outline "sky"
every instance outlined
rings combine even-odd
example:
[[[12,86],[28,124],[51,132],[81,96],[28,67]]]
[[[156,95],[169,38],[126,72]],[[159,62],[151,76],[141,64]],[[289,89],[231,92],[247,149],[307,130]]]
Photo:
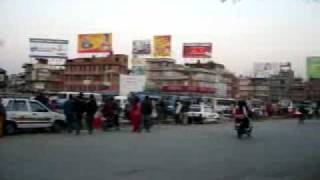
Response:
[[[298,76],[305,77],[305,62],[307,56],[320,56],[320,3],[316,3],[311,0],[242,0],[236,4],[231,1],[223,3],[219,0],[0,0],[0,67],[6,69],[10,73],[17,73],[22,71],[21,64],[32,61],[29,57],[29,38],[48,38],[69,40],[69,58],[75,58],[80,56],[76,50],[77,35],[87,33],[113,33],[113,47],[114,53],[131,54],[132,40],[151,39],[155,35],[172,35],[172,57],[176,59],[178,63],[184,63],[182,56],[182,42],[213,42],[213,61],[224,64],[227,69],[238,74],[249,75],[253,73],[253,62],[291,62]]]

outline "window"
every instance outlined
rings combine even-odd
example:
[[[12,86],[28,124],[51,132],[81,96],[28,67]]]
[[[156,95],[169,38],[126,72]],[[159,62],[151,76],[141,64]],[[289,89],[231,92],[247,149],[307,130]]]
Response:
[[[36,102],[30,102],[31,111],[34,112],[47,112],[49,111],[40,104]]]
[[[7,112],[8,111],[14,111],[23,112],[27,112],[28,110],[28,108],[25,100],[11,100],[8,104]]]

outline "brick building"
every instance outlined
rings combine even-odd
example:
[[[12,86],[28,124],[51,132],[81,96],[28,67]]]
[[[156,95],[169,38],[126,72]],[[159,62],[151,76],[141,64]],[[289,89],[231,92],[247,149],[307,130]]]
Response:
[[[119,86],[120,74],[128,74],[128,55],[116,54],[107,57],[103,57],[81,58],[71,59],[67,60],[65,65],[64,78],[64,91],[73,91],[80,92],[78,91],[89,92],[119,92]]]

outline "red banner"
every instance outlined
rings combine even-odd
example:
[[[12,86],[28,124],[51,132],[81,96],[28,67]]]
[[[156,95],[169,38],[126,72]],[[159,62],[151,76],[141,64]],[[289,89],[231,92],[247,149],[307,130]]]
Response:
[[[215,89],[213,88],[206,87],[192,86],[176,85],[164,85],[166,86],[162,86],[161,90],[165,92],[186,92],[203,93],[215,93]]]
[[[212,44],[210,43],[184,43],[183,46],[183,57],[186,58],[211,58],[212,52]]]

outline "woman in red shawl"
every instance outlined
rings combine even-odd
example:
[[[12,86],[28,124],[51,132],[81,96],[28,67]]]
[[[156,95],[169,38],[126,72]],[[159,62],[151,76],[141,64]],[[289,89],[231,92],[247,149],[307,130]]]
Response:
[[[141,106],[139,102],[139,98],[135,98],[134,101],[134,102],[130,110],[130,118],[133,126],[133,130],[131,131],[135,132],[139,132],[140,128],[141,111],[140,108]]]

